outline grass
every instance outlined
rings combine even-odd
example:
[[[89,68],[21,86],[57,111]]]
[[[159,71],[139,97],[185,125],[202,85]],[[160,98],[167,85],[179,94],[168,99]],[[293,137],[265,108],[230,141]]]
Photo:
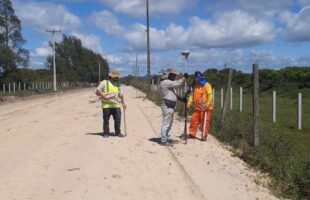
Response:
[[[250,90],[244,90],[243,103],[243,112],[239,111],[239,89],[236,88],[234,93],[238,95],[233,96],[233,111],[228,109],[224,124],[222,128],[218,127],[221,112],[220,103],[220,92],[216,87],[214,111],[212,115],[211,133],[221,141],[231,146],[234,153],[250,165],[255,168],[268,174],[271,180],[269,187],[273,190],[276,195],[293,199],[301,199],[303,200],[310,199],[310,99],[309,90],[305,90],[303,94],[303,125],[302,130],[297,130],[296,114],[297,102],[297,93],[281,91],[277,97],[277,119],[276,123],[272,123],[272,91],[260,92],[260,119],[259,123],[260,133],[259,137],[260,141],[260,145],[256,148],[252,147],[252,97]],[[161,102],[157,92],[152,92],[148,90],[143,81],[137,80],[126,81],[127,83],[139,89],[147,94],[147,98],[158,104]],[[182,103],[178,103],[176,110],[179,115],[183,117],[183,111],[184,107]]]
[[[310,119],[310,102],[309,98],[303,98],[303,130],[297,130],[297,124],[296,120],[297,110],[297,98],[292,98],[291,95],[277,95],[277,119],[276,124],[272,122],[272,91],[261,92],[260,97],[260,119],[259,123],[260,133],[260,146],[256,148],[251,147],[252,141],[252,97],[249,91],[246,91],[243,99],[244,104],[243,108],[243,112],[239,112],[239,97],[235,96],[233,99],[233,110],[229,111],[222,129],[218,128],[220,117],[220,107],[219,103],[220,97],[217,93],[215,97],[218,101],[216,101],[212,122],[212,133],[222,141],[234,147],[234,150],[238,156],[254,167],[270,174],[272,179],[270,186],[278,195],[295,199],[310,199]]]

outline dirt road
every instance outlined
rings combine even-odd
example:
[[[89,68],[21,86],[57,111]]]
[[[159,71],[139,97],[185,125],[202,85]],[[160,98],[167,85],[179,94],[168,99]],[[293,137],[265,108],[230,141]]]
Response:
[[[208,142],[203,143],[197,140],[189,140],[188,145],[178,144],[172,148],[159,146],[154,140],[158,139],[161,120],[161,110],[151,102],[141,98],[141,94],[131,87],[124,87],[125,96],[127,105],[127,121],[128,137],[124,138],[114,137],[104,138],[99,135],[102,129],[102,112],[99,103],[89,104],[88,100],[94,93],[94,89],[83,89],[56,96],[48,96],[32,100],[21,101],[0,106],[0,199],[7,200],[24,200],[28,199],[43,200],[60,200],[68,199],[72,200],[125,199],[141,200],[162,199],[175,199],[190,200],[195,199],[224,200],[275,199],[268,190],[255,184],[252,174],[245,164],[222,147],[212,136]],[[175,120],[173,131],[175,139],[183,132],[183,122]]]

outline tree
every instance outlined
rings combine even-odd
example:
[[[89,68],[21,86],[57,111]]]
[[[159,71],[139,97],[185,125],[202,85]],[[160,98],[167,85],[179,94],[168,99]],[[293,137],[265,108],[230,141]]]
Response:
[[[12,4],[10,0],[1,0],[0,3],[0,61],[0,71],[8,71],[13,70],[17,68],[17,66],[21,66],[25,67],[28,65],[29,57],[29,52],[21,47],[26,42],[23,38],[21,32],[21,22],[15,14]]]
[[[55,43],[56,49],[56,63],[57,79],[60,81],[77,81],[98,82],[98,66],[100,61],[101,67],[101,78],[106,77],[109,69],[107,61],[99,54],[93,52],[93,51],[82,46],[81,40],[73,36],[68,36],[64,35],[63,40],[59,43]],[[47,59],[47,67],[52,70],[53,68],[53,57],[49,56]],[[50,44],[50,45],[52,49],[52,44]]]

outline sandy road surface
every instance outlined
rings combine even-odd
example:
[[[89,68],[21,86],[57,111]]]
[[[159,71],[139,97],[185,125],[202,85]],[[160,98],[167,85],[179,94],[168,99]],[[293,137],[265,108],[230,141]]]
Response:
[[[122,199],[183,199],[237,200],[247,199],[275,199],[268,190],[256,185],[252,179],[248,176],[249,172],[244,164],[239,159],[232,157],[230,152],[224,150],[214,138],[205,143],[195,140],[190,140],[187,146],[179,143],[172,148],[159,146],[153,139],[158,137],[161,120],[161,110],[152,103],[139,97],[132,87],[124,87],[128,107],[127,114],[128,137],[124,138],[114,137],[104,138],[99,135],[102,129],[102,116],[99,102],[94,104],[89,104],[88,99],[93,95],[94,89],[84,89],[56,96],[48,96],[33,100],[21,101],[0,106],[0,199],[7,200],[16,199],[20,200],[29,199],[43,200],[50,199],[60,200],[67,199],[77,200]],[[178,137],[182,133],[183,123],[175,120],[174,127],[174,136]]]

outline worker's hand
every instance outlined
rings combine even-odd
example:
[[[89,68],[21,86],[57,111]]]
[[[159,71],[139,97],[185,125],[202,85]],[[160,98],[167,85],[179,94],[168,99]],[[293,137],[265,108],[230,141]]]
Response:
[[[189,77],[188,73],[184,73],[183,77],[186,79]]]
[[[126,104],[123,104],[123,109],[126,110],[127,108]]]
[[[207,106],[205,105],[198,105],[198,108],[201,110],[206,111],[207,110]]]
[[[100,95],[100,98],[103,100],[107,100],[108,98],[107,99],[106,95]]]

